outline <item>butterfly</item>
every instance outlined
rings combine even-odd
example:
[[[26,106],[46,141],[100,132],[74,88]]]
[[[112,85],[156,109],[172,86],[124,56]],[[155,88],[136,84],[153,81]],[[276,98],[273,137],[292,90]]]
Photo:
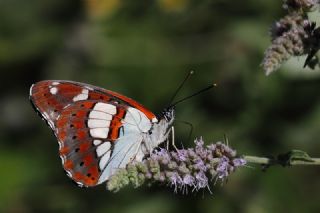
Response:
[[[80,186],[89,187],[98,185],[108,180],[119,168],[123,168],[132,161],[142,161],[144,157],[151,153],[158,145],[168,140],[175,117],[175,113],[174,106],[166,108],[158,115],[156,115],[139,103],[132,99],[118,93],[88,84],[71,81],[53,80],[46,80],[33,84],[30,89],[30,100],[35,109],[38,113],[47,123],[55,134],[59,144],[59,152],[63,167],[69,177]]]

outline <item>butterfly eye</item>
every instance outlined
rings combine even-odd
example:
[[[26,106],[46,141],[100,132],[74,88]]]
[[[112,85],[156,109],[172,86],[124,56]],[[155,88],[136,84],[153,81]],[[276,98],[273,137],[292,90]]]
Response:
[[[69,127],[72,128],[75,126],[72,124],[71,123]]]
[[[77,137],[78,136],[73,136],[72,138],[74,141]]]
[[[83,160],[81,163],[80,161],[80,166],[83,166],[84,164]]]

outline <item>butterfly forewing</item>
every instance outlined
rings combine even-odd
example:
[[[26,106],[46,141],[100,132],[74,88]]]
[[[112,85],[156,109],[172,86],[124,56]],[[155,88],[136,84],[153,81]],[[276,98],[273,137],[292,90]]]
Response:
[[[59,150],[64,169],[71,178],[80,185],[89,186],[93,186],[103,182],[109,178],[116,167],[124,167],[129,161],[133,159],[141,142],[141,129],[146,129],[150,128],[150,122],[157,118],[154,114],[135,101],[131,99],[114,92],[82,83],[65,81],[43,81],[36,84],[31,87],[30,96],[31,101],[36,109],[47,122],[54,132],[59,142]]]

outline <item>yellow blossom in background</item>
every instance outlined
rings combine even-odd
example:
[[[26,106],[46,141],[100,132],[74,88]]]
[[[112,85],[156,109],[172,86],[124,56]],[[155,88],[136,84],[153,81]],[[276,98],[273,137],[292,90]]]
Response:
[[[161,9],[165,11],[172,12],[176,12],[181,11],[187,6],[188,0],[158,0],[158,3]]]
[[[88,15],[94,18],[99,18],[107,16],[111,14],[119,8],[121,2],[119,1],[121,0],[85,0],[86,12],[87,10]]]

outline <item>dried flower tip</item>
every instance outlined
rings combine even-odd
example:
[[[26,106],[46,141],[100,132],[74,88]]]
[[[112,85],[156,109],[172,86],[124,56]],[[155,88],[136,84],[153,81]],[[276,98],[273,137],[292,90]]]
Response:
[[[306,12],[314,10],[318,5],[319,4],[318,0],[285,0],[283,6],[284,9],[291,11],[306,11]]]

